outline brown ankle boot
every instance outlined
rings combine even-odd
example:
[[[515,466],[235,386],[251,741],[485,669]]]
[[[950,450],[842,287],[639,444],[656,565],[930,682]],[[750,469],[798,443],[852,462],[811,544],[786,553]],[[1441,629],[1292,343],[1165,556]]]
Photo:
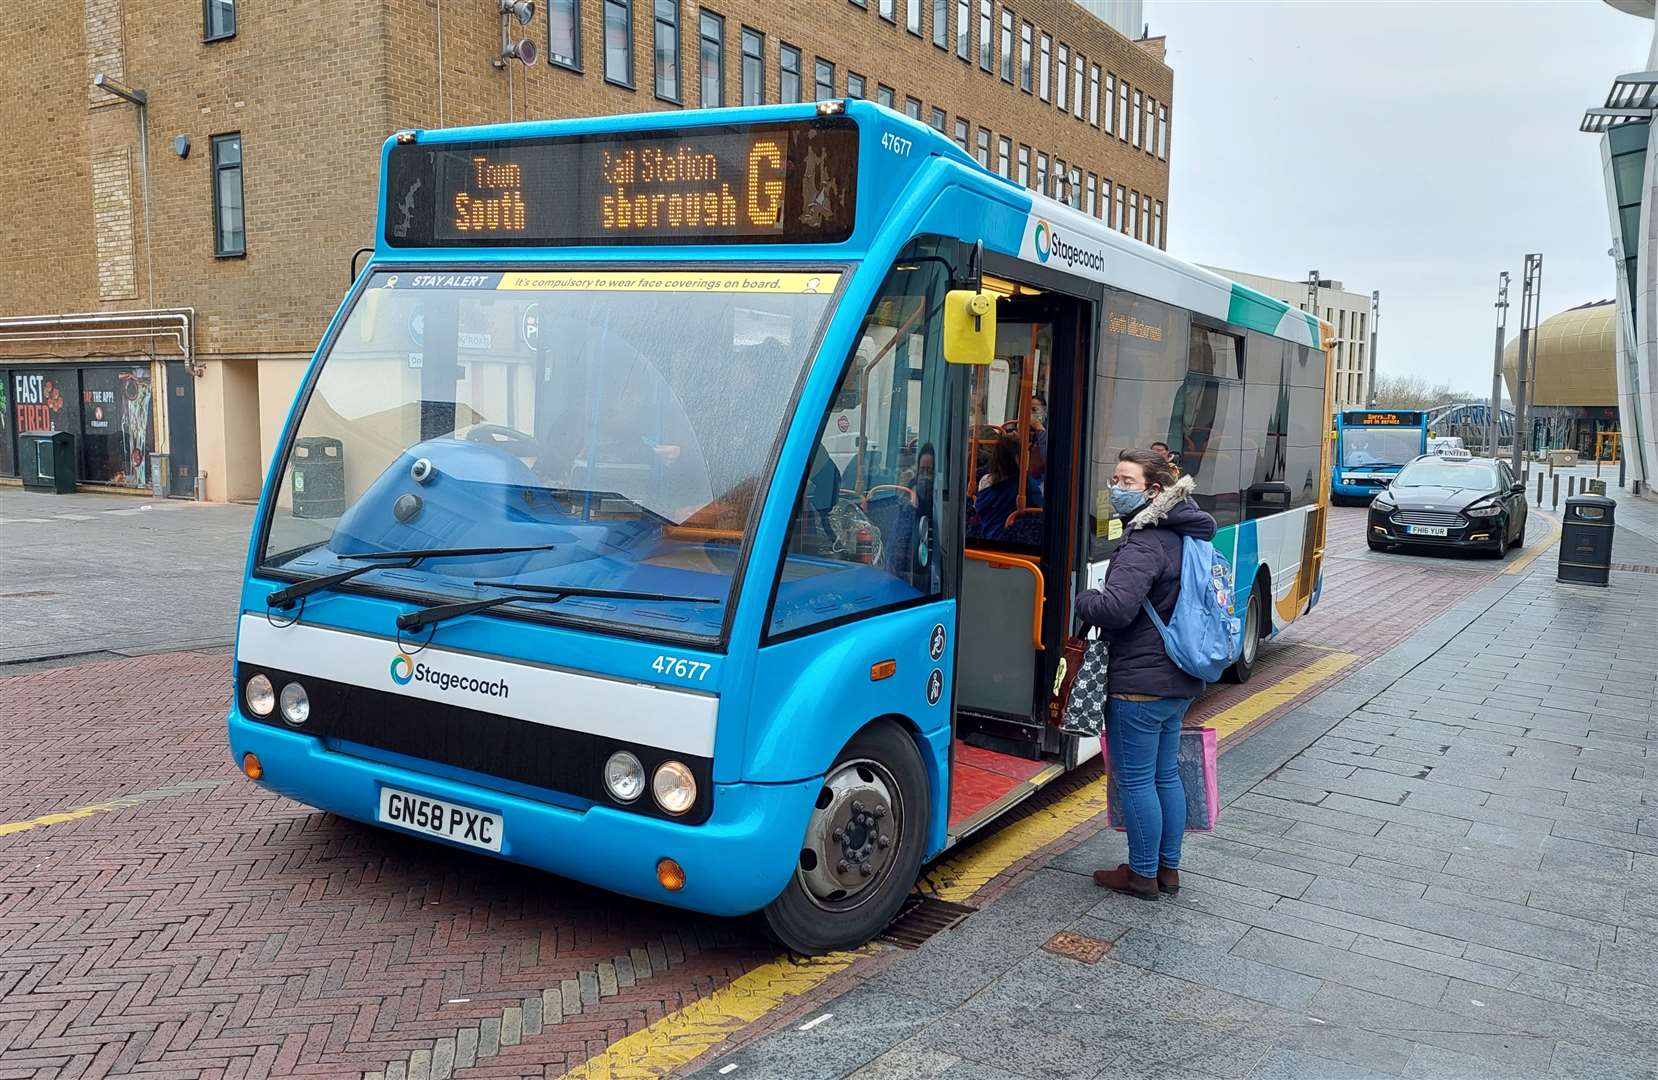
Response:
[[[1127,864],[1120,864],[1117,868],[1110,870],[1096,870],[1093,875],[1096,885],[1145,900],[1156,901],[1159,897],[1158,879],[1151,877],[1145,877],[1133,872]]]
[[[1160,867],[1157,873],[1156,878],[1160,891],[1172,895],[1177,894],[1180,889],[1180,877],[1179,870],[1165,867]]]

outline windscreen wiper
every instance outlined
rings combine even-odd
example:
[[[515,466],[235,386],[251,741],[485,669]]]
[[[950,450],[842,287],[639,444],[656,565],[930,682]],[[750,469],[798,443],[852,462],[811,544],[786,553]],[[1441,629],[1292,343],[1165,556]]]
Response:
[[[447,603],[399,615],[395,622],[400,630],[415,630],[453,617],[477,612],[509,603],[524,601],[554,603],[573,597],[582,597],[653,602],[672,602],[702,604],[720,603],[716,598],[567,586],[542,586],[509,582],[475,581],[475,586],[513,589],[512,593],[476,600]]]
[[[280,609],[288,608],[296,600],[315,592],[330,588],[373,570],[386,568],[387,562],[401,564],[393,568],[407,569],[426,558],[449,557],[477,557],[553,550],[554,544],[528,546],[471,548],[439,548],[359,553],[337,556],[343,560],[368,560],[367,564],[326,576],[308,579],[272,592],[266,598],[268,606]]]

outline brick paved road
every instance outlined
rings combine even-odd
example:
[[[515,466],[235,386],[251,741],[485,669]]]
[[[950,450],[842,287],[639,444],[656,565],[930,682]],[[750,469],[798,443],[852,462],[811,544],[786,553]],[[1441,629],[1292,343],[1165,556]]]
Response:
[[[323,815],[255,788],[234,772],[223,745],[222,711],[229,684],[229,660],[220,652],[177,652],[0,677],[0,723],[8,755],[0,765],[0,1078],[159,1074],[189,1077],[348,1075],[394,1067],[386,1075],[553,1076],[775,956],[747,922],[701,919]],[[1326,602],[1364,589],[1349,583],[1391,560],[1408,584],[1365,639],[1363,611],[1331,612],[1324,630],[1311,618],[1265,657],[1278,671],[1334,645],[1380,651],[1429,615],[1491,578],[1498,564],[1452,563],[1351,551],[1356,510],[1335,515]],[[1002,893],[1097,826],[1090,824],[1009,868],[982,895]]]

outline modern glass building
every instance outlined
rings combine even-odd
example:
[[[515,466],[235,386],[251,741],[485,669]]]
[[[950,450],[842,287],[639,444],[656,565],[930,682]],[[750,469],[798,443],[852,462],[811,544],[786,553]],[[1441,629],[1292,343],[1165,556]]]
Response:
[[[1658,178],[1647,164],[1658,150],[1653,138],[1653,119],[1658,110],[1658,33],[1654,29],[1655,0],[1605,0],[1618,10],[1647,20],[1651,42],[1646,70],[1615,76],[1603,107],[1587,109],[1579,129],[1600,136],[1609,212],[1612,256],[1617,265],[1616,378],[1619,421],[1629,477],[1648,489],[1658,477],[1658,215]]]
[[[1144,34],[1144,0],[1077,0],[1078,4],[1131,40],[1139,39]]]

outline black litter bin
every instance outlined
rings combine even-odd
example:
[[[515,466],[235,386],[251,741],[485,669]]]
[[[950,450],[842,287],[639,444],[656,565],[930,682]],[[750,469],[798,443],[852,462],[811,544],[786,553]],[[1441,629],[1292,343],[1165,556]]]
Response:
[[[73,493],[76,487],[77,471],[74,435],[67,432],[24,432],[18,436],[18,468],[24,487],[32,491],[60,493]]]
[[[339,517],[345,510],[343,446],[339,439],[328,437],[305,437],[296,439],[292,459],[292,515],[301,518]]]
[[[1607,586],[1609,581],[1616,501],[1607,497],[1593,494],[1573,496],[1566,501],[1557,577],[1559,581]]]

